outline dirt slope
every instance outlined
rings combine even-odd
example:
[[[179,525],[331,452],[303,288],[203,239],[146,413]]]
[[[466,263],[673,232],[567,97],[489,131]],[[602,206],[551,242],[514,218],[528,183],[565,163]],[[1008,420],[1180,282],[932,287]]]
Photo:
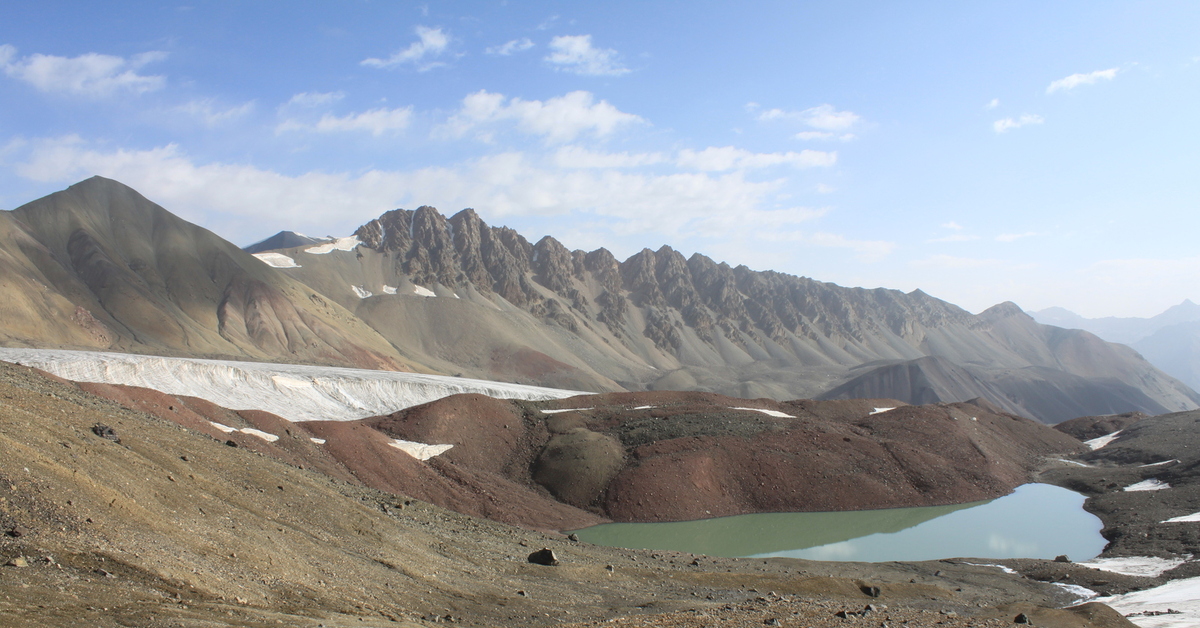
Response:
[[[363,488],[258,453],[180,424],[129,409],[28,369],[0,363],[0,537],[0,617],[5,626],[191,627],[246,626],[425,626],[439,621],[478,626],[514,625],[543,626],[639,616],[648,625],[678,625],[679,614],[711,616],[726,626],[760,625],[773,613],[784,626],[829,625],[839,611],[856,612],[868,603],[881,604],[910,627],[982,625],[987,617],[1006,622],[1022,611],[1047,626],[1129,626],[1090,606],[1064,612],[1045,608],[1068,599],[1059,589],[957,561],[879,565],[721,559],[594,547],[458,514],[416,501]],[[554,567],[529,564],[525,555],[539,547],[553,548],[562,563]],[[170,400],[148,398],[134,400],[147,408],[164,401],[185,421],[199,421]],[[92,430],[100,423],[112,429],[119,443]]]

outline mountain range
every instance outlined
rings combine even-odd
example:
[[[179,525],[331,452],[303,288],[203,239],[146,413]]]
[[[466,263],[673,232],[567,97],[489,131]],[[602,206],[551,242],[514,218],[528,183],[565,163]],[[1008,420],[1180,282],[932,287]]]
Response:
[[[1083,331],[1043,325],[1008,302],[976,315],[922,292],[842,287],[804,277],[727,265],[697,253],[688,257],[666,246],[618,260],[606,249],[571,251],[549,235],[533,243],[510,228],[489,226],[470,208],[447,218],[431,207],[389,211],[363,225],[351,237],[318,239],[285,232],[252,247],[253,255],[198,226],[186,222],[116,181],[94,177],[0,216],[0,345],[84,349],[335,365],[444,374],[589,391],[696,390],[749,398],[892,398],[908,403],[952,402],[983,398],[999,409],[1052,423],[1078,416],[1138,411],[1154,414],[1198,407],[1200,395],[1149,364],[1136,351]]]

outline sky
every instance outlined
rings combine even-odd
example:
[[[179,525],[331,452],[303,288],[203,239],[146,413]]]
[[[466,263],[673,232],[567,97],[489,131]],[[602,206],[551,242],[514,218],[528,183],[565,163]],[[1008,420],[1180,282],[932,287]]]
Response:
[[[848,286],[924,291],[975,313],[1008,300],[1030,312],[1057,305],[1087,316],[1151,316],[1200,293],[1200,2],[737,2],[682,1],[537,2],[28,2],[0,1],[0,208],[12,209],[96,174],[123,182],[173,212],[244,247],[283,229],[339,237],[390,209],[432,205],[448,216],[470,206],[491,226],[510,225],[532,241],[550,234],[572,249],[608,248],[619,258],[664,246],[759,270],[774,270]]]

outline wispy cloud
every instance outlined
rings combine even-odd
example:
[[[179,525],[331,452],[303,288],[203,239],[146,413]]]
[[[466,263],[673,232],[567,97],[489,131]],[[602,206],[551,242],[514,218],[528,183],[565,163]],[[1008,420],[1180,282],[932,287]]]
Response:
[[[999,98],[994,98],[985,105],[985,109],[991,110],[997,108],[1000,104]]]
[[[207,99],[189,102],[176,108],[180,112],[193,116],[209,127],[215,127],[247,115],[255,109],[255,103],[250,101],[238,106],[221,108],[213,99]]]
[[[304,92],[293,95],[286,104],[286,106],[294,106],[310,108],[328,105],[338,101],[344,98],[345,94],[340,92]]]
[[[376,58],[369,58],[362,61],[361,65],[379,68],[388,68],[404,64],[413,64],[418,71],[426,71],[444,65],[444,62],[430,60],[440,56],[447,51],[450,41],[449,36],[440,28],[431,28],[423,26],[416,26],[415,31],[419,39],[411,44],[406,48],[395,53],[386,59]]]
[[[1024,114],[1017,118],[1010,117],[997,120],[993,123],[993,128],[996,133],[1005,133],[1013,129],[1033,124],[1041,124],[1045,121],[1042,116],[1034,114]]]
[[[276,128],[277,132],[306,130],[325,133],[336,132],[366,131],[377,137],[385,133],[402,131],[409,126],[413,112],[413,107],[392,109],[382,108],[340,116],[327,113],[316,122],[311,124],[292,118],[287,119]]]
[[[61,93],[94,98],[107,97],[119,92],[139,94],[163,88],[166,83],[165,77],[160,75],[145,75],[137,73],[145,66],[166,59],[167,53],[154,51],[138,54],[127,59],[122,57],[95,53],[88,53],[75,57],[65,57],[35,53],[18,59],[16,47],[6,44],[0,46],[0,65],[6,75],[28,83],[43,92]]]
[[[956,233],[946,236],[927,240],[928,243],[944,243],[961,242],[974,241],[980,239],[979,236],[967,234]]]
[[[910,265],[917,267],[927,267],[949,269],[961,269],[991,267],[1000,266],[1004,265],[1003,260],[991,259],[970,258],[938,254],[923,259],[910,262]]]
[[[562,147],[556,151],[553,157],[553,162],[557,167],[567,169],[624,169],[641,167],[660,164],[668,161],[668,156],[662,153],[631,153],[627,152],[613,153],[592,151],[582,147],[572,145]]]
[[[855,135],[849,132],[862,121],[862,117],[851,111],[838,109],[831,104],[823,104],[803,110],[791,111],[776,108],[760,111],[757,116],[757,120],[764,121],[789,120],[798,122],[814,130],[807,130],[796,133],[794,137],[801,140],[828,140],[839,139],[845,141],[854,139]],[[759,106],[755,103],[748,103],[747,108],[751,111],[759,111]]]
[[[591,35],[577,35],[575,36],[555,36],[549,44],[550,54],[543,59],[558,70],[581,75],[600,76],[619,76],[632,72],[620,63],[619,56],[616,50],[595,48],[592,44]]]
[[[536,45],[528,38],[521,38],[523,39],[509,41],[501,45],[489,47],[484,50],[486,54],[503,56],[507,56],[533,48]]]
[[[1046,93],[1049,94],[1059,91],[1066,90],[1070,90],[1082,85],[1089,85],[1094,84],[1102,80],[1113,80],[1119,71],[1119,67],[1109,68],[1110,69],[1096,71],[1088,73],[1077,73],[1051,82],[1046,89]]]
[[[543,101],[508,98],[501,94],[481,90],[464,98],[462,106],[446,123],[435,129],[435,135],[446,137],[461,137],[474,131],[480,139],[489,140],[492,127],[501,122],[514,122],[519,130],[542,137],[549,143],[568,142],[585,133],[602,138],[623,127],[646,122],[641,117],[621,111],[604,100],[597,102],[591,92],[577,91]]]
[[[995,239],[998,242],[1002,242],[1007,243],[1015,241],[1019,239],[1041,235],[1036,232],[1024,232],[1026,233],[1012,234],[1001,234],[996,236]]]
[[[722,171],[754,169],[783,165],[787,165],[797,168],[805,168],[831,166],[836,163],[837,156],[836,152],[805,150],[798,152],[772,153],[756,153],[731,146],[711,147],[698,151],[686,149],[680,151],[676,160],[677,165],[683,168],[705,171]]]

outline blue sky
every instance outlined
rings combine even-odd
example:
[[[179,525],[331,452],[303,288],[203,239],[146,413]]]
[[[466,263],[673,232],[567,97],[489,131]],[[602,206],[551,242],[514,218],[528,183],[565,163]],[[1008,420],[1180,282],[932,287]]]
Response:
[[[1031,311],[1057,304],[1087,316],[1148,316],[1200,293],[1200,4],[1193,2],[752,2],[349,2],[6,3],[0,23],[0,207],[10,209],[94,174],[120,179],[168,209],[243,246],[286,228],[314,235],[343,235],[388,209],[433,205],[448,215],[473,206],[489,224],[512,226],[531,239],[551,234],[571,248],[607,247],[619,257],[667,244],[681,252],[853,286],[922,290],[976,312],[1008,299]]]

